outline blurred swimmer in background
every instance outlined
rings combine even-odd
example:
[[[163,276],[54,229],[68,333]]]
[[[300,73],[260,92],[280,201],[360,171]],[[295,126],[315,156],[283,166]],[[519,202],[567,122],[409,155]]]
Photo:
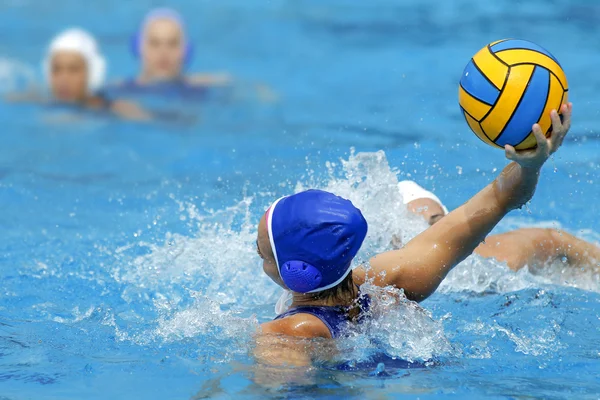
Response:
[[[177,11],[167,8],[157,8],[147,13],[142,22],[139,29],[131,39],[131,50],[134,56],[140,60],[140,70],[137,77],[122,82],[120,86],[131,89],[142,89],[152,87],[165,86],[176,87],[188,89],[204,89],[209,86],[224,86],[230,84],[231,80],[227,74],[205,74],[187,75],[184,71],[194,58],[194,46],[188,34],[185,23],[182,17]]]
[[[490,236],[475,248],[474,253],[486,258],[493,258],[508,265],[511,269],[516,271],[526,266],[536,270],[559,260],[571,267],[582,268],[589,268],[600,271],[600,247],[557,229],[541,228],[522,228],[515,230]],[[436,195],[426,190],[413,181],[401,181],[398,185],[404,203],[412,213],[422,216],[431,227],[450,212]],[[395,238],[392,242],[397,249],[403,245]]]
[[[150,120],[151,116],[135,104],[127,101],[109,99],[102,93],[106,72],[106,61],[100,52],[96,41],[92,35],[82,29],[72,28],[64,31],[56,36],[51,42],[42,63],[42,69],[46,86],[50,98],[35,90],[31,92],[8,95],[8,101],[50,102],[54,104],[74,106],[90,111],[105,112],[127,119],[142,120]]]
[[[123,81],[117,84],[117,88],[123,91],[158,94],[168,94],[172,92],[180,94],[204,96],[210,88],[232,88],[234,84],[232,77],[225,73],[207,74],[186,74],[186,69],[191,63],[194,57],[194,45],[189,35],[186,24],[182,16],[175,10],[168,8],[156,8],[147,13],[143,19],[138,30],[131,39],[131,50],[133,55],[140,60],[140,70],[137,77]],[[262,86],[257,84],[257,89],[260,93]]]

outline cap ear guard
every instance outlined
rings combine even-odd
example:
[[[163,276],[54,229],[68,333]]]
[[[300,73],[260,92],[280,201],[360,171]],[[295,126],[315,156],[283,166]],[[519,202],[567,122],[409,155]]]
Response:
[[[293,291],[299,293],[308,293],[318,288],[322,281],[322,274],[317,268],[310,264],[302,261],[288,261],[283,264],[280,269],[280,274],[282,279],[288,288]]]
[[[101,89],[104,84],[106,75],[106,62],[105,58],[97,54],[90,62],[89,70],[88,75],[88,90],[93,93],[97,92]]]
[[[130,50],[133,56],[137,58],[140,58],[141,54],[141,44],[142,46],[141,36],[140,32],[137,32],[131,36],[130,41]]]

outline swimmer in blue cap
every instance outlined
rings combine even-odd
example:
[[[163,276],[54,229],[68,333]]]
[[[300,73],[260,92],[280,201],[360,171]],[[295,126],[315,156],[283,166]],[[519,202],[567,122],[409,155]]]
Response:
[[[225,74],[207,74],[185,75],[185,69],[192,61],[194,57],[194,45],[188,33],[184,18],[176,11],[169,8],[156,8],[147,13],[143,19],[139,29],[131,39],[131,50],[134,56],[141,60],[141,70],[137,78],[133,81],[126,82],[125,85],[133,86],[135,85],[142,86],[160,83],[177,83],[191,87],[198,86],[226,85],[230,83],[230,77]]]
[[[516,271],[526,266],[535,269],[540,269],[558,260],[571,267],[584,269],[592,268],[600,271],[600,247],[585,241],[559,229],[541,228],[522,228],[515,230],[490,236],[474,250],[474,253],[486,258],[493,258],[501,262],[506,263],[508,267]],[[435,224],[449,212],[437,196],[411,181],[401,181],[398,186],[404,202],[410,211],[425,218],[429,225]]]
[[[178,12],[170,8],[157,8],[148,12],[143,19],[138,30],[132,37],[130,46],[132,54],[140,60],[140,71],[137,77],[117,84],[117,89],[141,93],[162,94],[176,93],[182,95],[204,97],[210,88],[221,88],[236,89],[236,98],[240,96],[240,90],[244,88],[240,81],[235,81],[228,73],[185,73],[187,69],[194,59],[195,47],[184,19]],[[263,84],[255,84],[250,86],[252,92],[257,94],[260,100],[271,101],[276,99],[275,93]]]
[[[263,271],[281,287],[291,292],[291,304],[289,308],[280,303],[278,308],[281,313],[273,320],[262,324],[255,354],[261,361],[300,364],[310,361],[303,348],[286,348],[285,360],[275,360],[269,356],[273,343],[263,339],[275,334],[308,338],[335,338],[343,336],[346,324],[360,324],[362,312],[369,306],[369,299],[360,294],[359,286],[368,280],[381,287],[391,286],[403,290],[408,299],[421,302],[434,292],[451,269],[471,254],[505,215],[512,210],[522,207],[534,194],[542,166],[561,145],[571,123],[572,104],[562,106],[563,122],[555,110],[551,112],[553,130],[548,139],[537,124],[532,127],[538,144],[536,149],[518,152],[508,144],[505,148],[506,157],[512,161],[494,181],[460,207],[446,215],[402,248],[375,255],[370,261],[370,266],[352,269],[352,262],[367,233],[367,224],[360,211],[348,201],[327,192],[311,190],[276,200],[262,218],[258,226],[257,249],[263,260]]]

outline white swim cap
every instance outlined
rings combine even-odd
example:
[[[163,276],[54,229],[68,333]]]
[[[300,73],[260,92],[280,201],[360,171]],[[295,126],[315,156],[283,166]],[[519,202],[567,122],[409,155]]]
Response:
[[[432,200],[439,204],[443,209],[445,214],[448,214],[448,210],[443,204],[439,198],[431,192],[426,190],[413,181],[406,180],[398,183],[398,187],[401,194],[403,198],[403,203],[407,204],[414,200],[423,198]]]
[[[63,51],[71,51],[79,53],[86,61],[88,70],[88,92],[95,93],[103,86],[106,73],[106,63],[99,51],[97,43],[93,36],[84,30],[77,28],[73,28],[64,31],[55,37],[50,44],[48,48],[47,54],[43,62],[43,70],[45,77],[47,83],[50,79],[50,66],[51,58],[56,52]]]

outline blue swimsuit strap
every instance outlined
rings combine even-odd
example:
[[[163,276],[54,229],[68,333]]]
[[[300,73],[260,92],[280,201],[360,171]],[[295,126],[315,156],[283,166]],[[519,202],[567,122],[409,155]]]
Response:
[[[337,338],[341,336],[341,333],[344,327],[350,320],[347,307],[339,306],[297,306],[276,317],[275,320],[302,313],[312,315],[320,319],[325,324],[329,331],[332,338]],[[359,291],[358,302],[361,309],[361,313],[368,311],[370,304],[370,299],[368,295],[361,295]],[[362,319],[360,315],[357,322],[361,323]]]
[[[342,330],[343,325],[348,322],[347,310],[343,307],[329,306],[298,306],[300,307],[295,307],[276,317],[275,320],[298,314],[309,314],[314,316],[321,320],[325,324],[329,331],[332,338],[336,338],[339,337]]]

